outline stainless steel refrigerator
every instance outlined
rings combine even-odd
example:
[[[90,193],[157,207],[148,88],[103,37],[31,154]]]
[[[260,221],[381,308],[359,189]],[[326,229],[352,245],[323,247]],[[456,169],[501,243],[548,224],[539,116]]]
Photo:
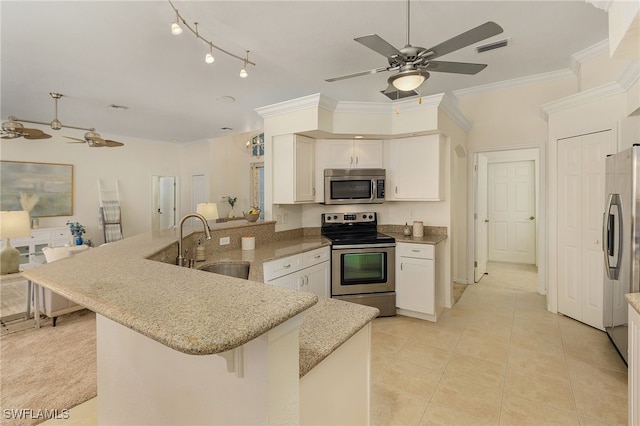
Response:
[[[604,279],[603,320],[605,329],[614,345],[627,363],[628,355],[628,306],[624,294],[640,292],[640,146],[635,146],[619,153],[606,157],[605,211],[603,219],[603,241],[605,269]]]

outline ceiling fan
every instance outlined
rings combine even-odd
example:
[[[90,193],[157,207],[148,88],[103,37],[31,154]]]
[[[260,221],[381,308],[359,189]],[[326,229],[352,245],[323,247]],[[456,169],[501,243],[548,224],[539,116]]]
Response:
[[[410,44],[410,0],[407,0],[407,42],[404,48],[398,49],[376,34],[368,35],[353,39],[387,58],[389,65],[384,67],[328,79],[327,82],[333,82],[345,79],[388,71],[399,71],[388,79],[388,87],[381,92],[392,99],[398,99],[419,94],[415,91],[429,76],[429,71],[472,75],[476,74],[485,68],[486,64],[440,61],[435,61],[434,59],[465,47],[503,32],[502,26],[490,21],[476,27],[428,49]]]
[[[125,145],[121,142],[103,139],[93,128],[86,128],[68,125],[63,125],[58,119],[58,100],[64,96],[60,93],[50,92],[50,96],[54,99],[55,105],[55,118],[50,123],[23,119],[18,118],[14,116],[9,116],[9,121],[2,123],[1,136],[2,139],[11,139],[21,137],[31,140],[52,138],[52,136],[38,129],[25,128],[21,122],[45,125],[49,125],[54,130],[59,130],[63,127],[87,131],[84,135],[84,139],[67,136],[63,137],[77,141],[72,143],[86,143],[91,147],[117,147]]]

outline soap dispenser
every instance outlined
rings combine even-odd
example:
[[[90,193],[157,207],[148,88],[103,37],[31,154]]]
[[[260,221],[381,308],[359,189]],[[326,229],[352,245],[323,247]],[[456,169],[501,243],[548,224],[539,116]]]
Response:
[[[202,244],[202,243],[201,239],[198,239],[198,245],[196,248],[196,253],[195,260],[201,262],[199,261],[203,261],[206,259],[205,252],[205,248]]]
[[[407,222],[406,221],[404,228],[403,227],[403,232],[404,236],[410,236],[411,234],[411,228],[409,227]]]

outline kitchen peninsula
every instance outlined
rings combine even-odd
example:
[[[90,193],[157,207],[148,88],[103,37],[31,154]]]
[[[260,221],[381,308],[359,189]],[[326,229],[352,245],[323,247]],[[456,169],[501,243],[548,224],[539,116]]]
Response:
[[[212,225],[213,238],[207,246],[207,262],[252,257],[250,281],[176,266],[169,263],[177,254],[177,230],[156,231],[142,234],[30,270],[24,274],[26,278],[96,312],[97,316],[98,380],[98,424],[300,424],[319,423],[366,424],[369,418],[370,321],[378,314],[375,309],[263,284],[257,275],[263,261],[321,247],[329,243],[320,236],[291,235],[286,238],[268,238],[249,253],[233,248],[220,252],[216,237],[235,232],[273,230],[273,223],[252,225],[245,223]],[[203,234],[196,232],[184,238],[187,248]],[[341,384],[339,393],[333,386],[338,380]]]

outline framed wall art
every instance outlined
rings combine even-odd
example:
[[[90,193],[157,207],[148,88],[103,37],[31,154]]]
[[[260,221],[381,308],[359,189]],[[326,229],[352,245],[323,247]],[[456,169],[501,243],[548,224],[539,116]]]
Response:
[[[73,165],[69,164],[39,163],[11,161],[0,161],[0,211],[29,210],[31,217],[66,216],[73,216]]]

